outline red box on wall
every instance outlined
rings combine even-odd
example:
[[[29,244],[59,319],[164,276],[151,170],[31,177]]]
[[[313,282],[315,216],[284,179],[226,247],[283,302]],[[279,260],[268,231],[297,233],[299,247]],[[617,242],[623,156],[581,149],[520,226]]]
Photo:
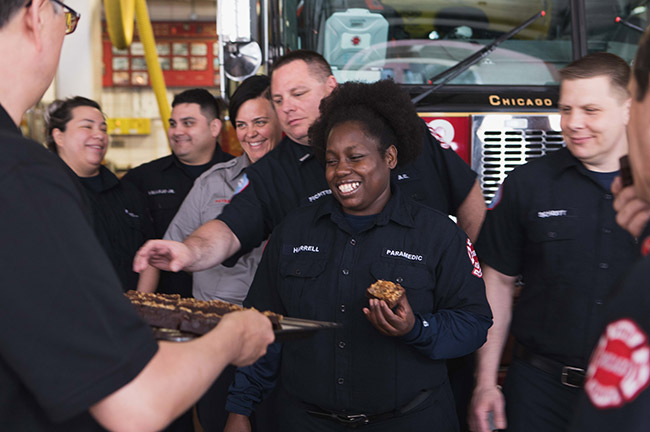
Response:
[[[157,22],[152,24],[159,59],[167,87],[211,87],[218,86],[219,80],[218,47],[215,23],[211,22]],[[144,55],[144,49],[139,40],[136,26],[133,42],[127,50],[118,50],[111,45],[105,23],[103,23],[103,42],[103,87],[138,87],[149,86],[150,82]]]

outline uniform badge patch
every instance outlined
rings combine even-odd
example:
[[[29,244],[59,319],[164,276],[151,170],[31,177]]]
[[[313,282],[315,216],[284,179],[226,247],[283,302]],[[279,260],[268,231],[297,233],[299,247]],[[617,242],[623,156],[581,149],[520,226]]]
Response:
[[[596,408],[605,409],[619,407],[633,401],[642,391],[646,389],[650,380],[650,349],[647,336],[632,319],[624,318],[609,324],[600,339],[591,359],[584,387],[590,400]]]
[[[474,267],[472,274],[479,278],[482,278],[482,271],[478,260],[477,255],[470,240],[467,238],[466,244],[468,255],[471,262]]]
[[[242,177],[239,181],[233,195],[236,195],[246,188],[249,184],[249,180],[246,174],[244,173]]]

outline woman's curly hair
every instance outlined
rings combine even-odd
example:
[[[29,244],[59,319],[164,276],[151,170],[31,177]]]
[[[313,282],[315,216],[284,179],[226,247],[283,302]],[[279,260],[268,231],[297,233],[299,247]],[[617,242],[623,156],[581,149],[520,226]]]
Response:
[[[399,86],[391,80],[384,80],[369,84],[356,82],[348,82],[340,85],[327,97],[320,102],[320,118],[310,127],[309,132],[310,143],[314,150],[314,154],[320,159],[324,160],[329,135],[334,126],[346,122],[358,122],[362,127],[367,135],[374,137],[379,141],[379,150],[382,155],[392,144],[396,147],[398,155],[398,165],[402,165],[416,158],[422,146],[423,124],[408,96]]]

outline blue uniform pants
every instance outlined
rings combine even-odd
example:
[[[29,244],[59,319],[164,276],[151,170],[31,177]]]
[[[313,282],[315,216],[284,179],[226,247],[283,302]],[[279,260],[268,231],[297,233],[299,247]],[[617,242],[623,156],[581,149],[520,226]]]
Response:
[[[279,429],[284,432],[348,432],[354,430],[366,432],[458,432],[458,424],[451,390],[447,382],[435,390],[430,397],[413,410],[401,416],[353,428],[335,421],[312,416],[306,412],[314,408],[297,400],[281,389],[279,393],[278,417]]]
[[[504,386],[504,391],[506,402],[506,412],[509,432],[565,432],[571,420],[581,389],[565,386],[558,379],[543,371],[527,364],[515,358],[509,367]]]

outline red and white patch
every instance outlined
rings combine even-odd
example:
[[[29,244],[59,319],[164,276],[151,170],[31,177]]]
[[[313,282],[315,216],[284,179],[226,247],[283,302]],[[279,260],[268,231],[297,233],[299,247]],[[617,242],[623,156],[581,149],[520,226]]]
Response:
[[[594,405],[601,409],[615,408],[631,402],[647,387],[650,380],[650,349],[647,336],[634,321],[626,318],[610,323],[601,337],[591,359],[584,387],[587,394]]]
[[[482,278],[482,271],[478,260],[477,255],[470,240],[468,238],[466,244],[466,245],[469,258],[471,262],[474,267],[472,274],[479,278]]]

